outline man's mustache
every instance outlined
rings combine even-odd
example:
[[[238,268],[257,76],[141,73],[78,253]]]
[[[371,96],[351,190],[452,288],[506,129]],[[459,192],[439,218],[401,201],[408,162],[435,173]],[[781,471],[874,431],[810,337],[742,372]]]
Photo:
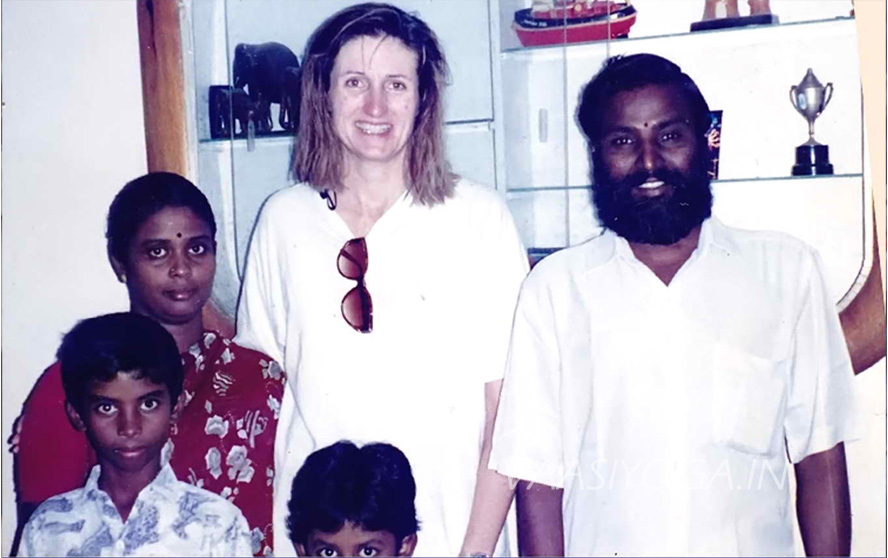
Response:
[[[616,188],[629,190],[638,187],[653,178],[671,186],[675,189],[683,188],[687,186],[687,181],[684,175],[679,172],[664,168],[658,168],[651,171],[640,171],[633,173],[622,179],[613,183]]]

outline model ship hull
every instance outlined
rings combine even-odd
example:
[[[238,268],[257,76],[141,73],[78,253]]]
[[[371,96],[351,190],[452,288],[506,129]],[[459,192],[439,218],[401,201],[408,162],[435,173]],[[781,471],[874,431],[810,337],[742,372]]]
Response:
[[[626,5],[607,14],[584,17],[541,17],[533,15],[531,8],[516,11],[513,27],[520,41],[523,46],[536,46],[593,41],[627,36],[630,28],[636,22],[636,9],[630,5]]]

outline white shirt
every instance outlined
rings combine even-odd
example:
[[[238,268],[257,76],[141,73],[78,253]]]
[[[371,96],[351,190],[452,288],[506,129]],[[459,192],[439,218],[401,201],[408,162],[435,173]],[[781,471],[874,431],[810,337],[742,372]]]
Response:
[[[698,247],[667,287],[635,257],[626,241],[610,232],[544,259],[527,278],[519,298],[490,465],[507,476],[564,488],[565,551],[569,555],[789,555],[794,553],[787,456],[795,463],[850,438],[855,428],[851,364],[835,309],[823,285],[819,258],[813,249],[784,234],[731,229],[712,218],[704,223]]]
[[[357,283],[340,275],[336,264],[340,249],[353,236],[344,221],[307,185],[297,185],[273,195],[263,208],[252,239],[238,315],[238,342],[266,353],[285,367],[290,388],[284,398],[276,443],[275,554],[292,553],[284,524],[291,481],[309,453],[346,438],[360,444],[374,441],[389,442],[403,451],[410,461],[417,486],[416,505],[421,526],[415,555],[457,555],[464,536],[473,496],[484,424],[484,383],[502,379],[515,301],[527,268],[527,257],[505,203],[493,190],[461,180],[453,197],[433,207],[414,204],[407,193],[378,220],[366,237],[369,262],[365,282],[373,304],[373,331],[364,335],[356,331],[341,317],[341,300]]]
[[[97,486],[101,466],[95,465],[83,488],[50,498],[38,507],[24,528],[19,556],[252,556],[250,533],[246,520],[238,508],[218,495],[177,480],[170,466],[165,464],[153,481],[140,492],[126,522],[122,520],[110,497]]]

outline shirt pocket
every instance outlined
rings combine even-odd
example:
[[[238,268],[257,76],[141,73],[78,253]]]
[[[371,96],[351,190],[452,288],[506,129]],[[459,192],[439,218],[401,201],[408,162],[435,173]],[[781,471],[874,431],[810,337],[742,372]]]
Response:
[[[775,442],[782,420],[786,388],[786,381],[781,362],[755,355],[737,347],[717,342],[713,349],[713,365],[712,434],[716,443],[747,453],[765,455],[777,450]]]

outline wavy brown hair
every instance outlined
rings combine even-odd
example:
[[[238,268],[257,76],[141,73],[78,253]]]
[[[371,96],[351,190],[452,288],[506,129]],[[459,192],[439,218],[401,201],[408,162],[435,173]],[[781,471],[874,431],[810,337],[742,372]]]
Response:
[[[341,190],[344,161],[343,146],[335,131],[329,107],[330,77],[339,51],[349,40],[364,36],[375,37],[388,36],[399,40],[416,55],[418,60],[419,100],[412,133],[407,145],[407,177],[408,188],[418,203],[430,206],[442,202],[452,194],[457,177],[451,171],[445,152],[443,134],[443,91],[448,77],[448,66],[434,32],[419,18],[389,4],[365,3],[344,9],[327,19],[310,38],[303,61],[301,115],[290,171],[293,179],[307,183],[319,191],[330,190],[335,192]]]

